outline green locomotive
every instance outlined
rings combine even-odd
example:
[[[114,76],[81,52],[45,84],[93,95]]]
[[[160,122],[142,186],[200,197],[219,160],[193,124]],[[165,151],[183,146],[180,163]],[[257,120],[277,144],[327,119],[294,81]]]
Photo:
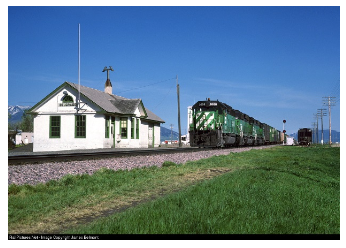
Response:
[[[253,118],[239,111],[224,103],[218,101],[211,101],[208,99],[205,101],[199,101],[192,106],[192,121],[189,126],[190,144],[193,147],[221,147],[255,145],[273,144],[280,143],[281,132],[272,127]]]

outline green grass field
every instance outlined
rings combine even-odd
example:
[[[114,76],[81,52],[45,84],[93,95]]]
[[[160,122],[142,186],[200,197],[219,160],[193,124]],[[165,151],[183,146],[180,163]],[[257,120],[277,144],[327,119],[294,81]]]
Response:
[[[340,148],[318,147],[284,147],[280,146],[271,149],[255,150],[210,158],[178,165],[168,162],[161,168],[156,167],[126,171],[101,170],[92,176],[67,176],[61,180],[35,186],[10,186],[8,209],[9,233],[26,232],[38,232],[42,230],[59,230],[58,226],[66,222],[63,232],[71,234],[238,234],[340,234]],[[140,202],[152,198],[157,199],[141,203],[106,217],[98,218],[93,222],[80,225],[73,222],[73,218],[94,214],[113,206],[121,207],[130,205],[134,202]]]

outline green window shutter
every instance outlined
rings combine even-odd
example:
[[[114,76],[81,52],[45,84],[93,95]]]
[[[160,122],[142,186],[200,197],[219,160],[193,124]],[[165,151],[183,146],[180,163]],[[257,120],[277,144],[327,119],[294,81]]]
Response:
[[[110,120],[109,116],[106,116],[105,119],[105,138],[109,138],[109,124]]]
[[[75,118],[75,138],[86,138],[86,115],[76,115]]]
[[[136,139],[139,139],[139,119],[136,119]]]
[[[134,139],[134,131],[135,131],[134,127],[135,123],[135,119],[131,118],[131,139]]]
[[[50,116],[50,128],[49,137],[52,138],[60,138],[60,131],[61,121],[61,117],[59,116]]]

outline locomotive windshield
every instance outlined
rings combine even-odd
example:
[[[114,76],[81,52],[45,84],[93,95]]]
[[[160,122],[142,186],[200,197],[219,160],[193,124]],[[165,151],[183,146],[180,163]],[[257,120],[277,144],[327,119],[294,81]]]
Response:
[[[222,113],[222,109],[221,106],[219,106],[218,102],[214,101],[199,101],[201,102],[197,102],[193,107],[196,111],[219,111],[219,113]]]

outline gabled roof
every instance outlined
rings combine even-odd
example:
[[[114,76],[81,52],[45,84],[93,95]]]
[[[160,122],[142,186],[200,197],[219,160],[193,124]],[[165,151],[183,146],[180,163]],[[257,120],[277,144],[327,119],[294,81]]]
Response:
[[[147,115],[148,115],[146,119],[151,120],[162,123],[164,123],[166,122],[152,112],[150,110],[146,109],[146,111]]]
[[[109,113],[128,115],[135,114],[136,109],[139,108],[142,117],[148,120],[156,121],[157,122],[164,123],[164,121],[159,117],[144,107],[141,99],[130,99],[115,95],[106,93],[102,91],[94,89],[80,85],[69,82],[65,82],[34,106],[30,110],[30,112],[39,106],[48,99],[56,92],[60,89],[66,86],[71,87],[79,92],[80,88],[80,94],[82,95],[97,105],[106,112]]]
[[[110,101],[114,106],[116,108],[122,113],[134,113],[134,112],[139,104],[140,104],[141,100],[139,99],[121,99],[113,98],[115,99],[111,99]]]
[[[128,112],[124,112],[122,111],[110,101],[113,100],[131,100],[119,96],[111,95],[102,91],[101,91],[87,87],[80,85],[80,89],[80,93],[87,98],[107,112],[114,113],[125,114],[129,114]],[[78,91],[79,89],[79,85],[69,82],[65,82],[65,83]]]

